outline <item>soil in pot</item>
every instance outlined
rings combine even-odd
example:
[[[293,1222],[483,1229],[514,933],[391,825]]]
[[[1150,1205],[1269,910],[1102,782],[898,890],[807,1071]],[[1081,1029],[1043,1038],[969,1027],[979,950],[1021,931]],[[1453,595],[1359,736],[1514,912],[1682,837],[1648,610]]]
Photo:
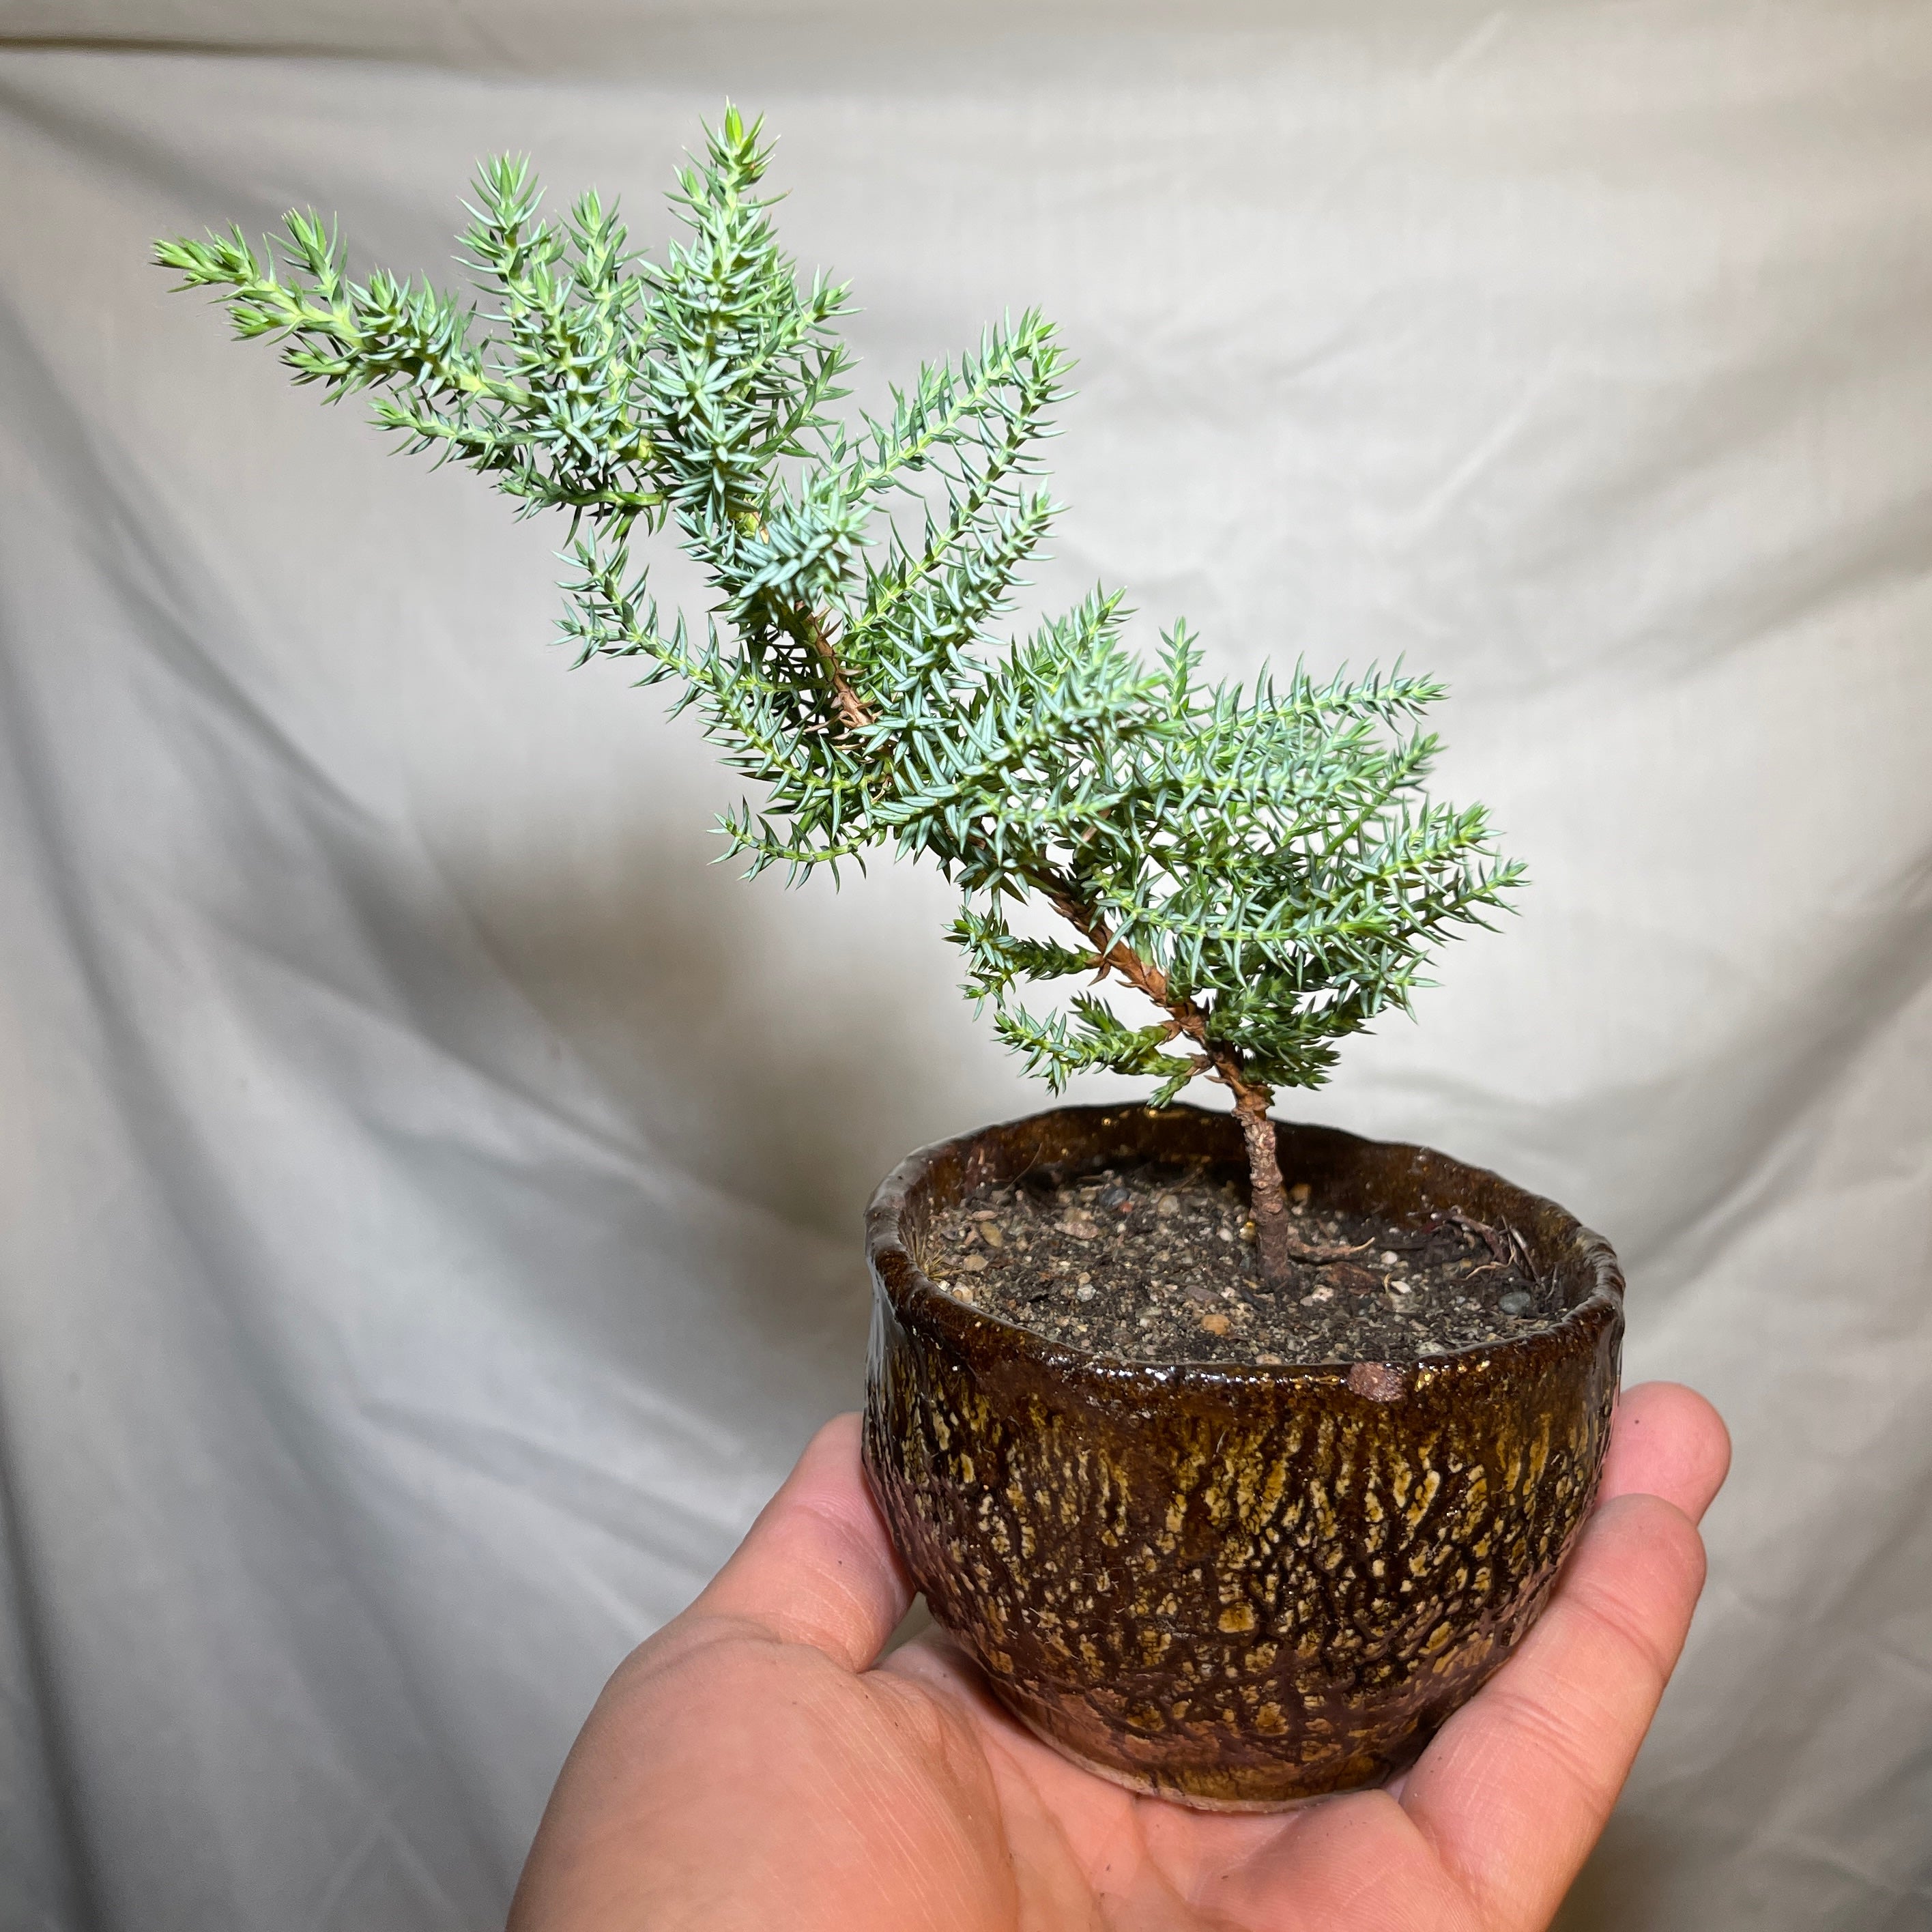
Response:
[[[1151,1162],[1076,1176],[1037,1172],[1010,1186],[980,1188],[940,1216],[931,1230],[922,1264],[926,1274],[957,1299],[1058,1342],[1122,1360],[1308,1363],[1402,1360],[1504,1342],[1556,1326],[1564,1317],[1554,1285],[1540,1282],[1528,1264],[1520,1234],[1450,1208],[1412,1226],[1326,1206],[1301,1182],[1290,1186],[1295,1239],[1308,1252],[1285,1288],[1272,1289],[1260,1279],[1244,1180],[1202,1160],[1186,1166]]]

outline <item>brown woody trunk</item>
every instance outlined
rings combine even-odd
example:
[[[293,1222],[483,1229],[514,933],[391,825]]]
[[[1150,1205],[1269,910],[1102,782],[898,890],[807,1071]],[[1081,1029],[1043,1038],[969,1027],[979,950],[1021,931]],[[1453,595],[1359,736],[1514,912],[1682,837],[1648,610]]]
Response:
[[[1273,1289],[1289,1281],[1292,1258],[1300,1246],[1292,1233],[1286,1195],[1279,1161],[1275,1127],[1268,1112],[1273,1091],[1264,1085],[1242,1082],[1235,1090],[1235,1109],[1244,1134],[1250,1170],[1252,1208],[1262,1280]]]

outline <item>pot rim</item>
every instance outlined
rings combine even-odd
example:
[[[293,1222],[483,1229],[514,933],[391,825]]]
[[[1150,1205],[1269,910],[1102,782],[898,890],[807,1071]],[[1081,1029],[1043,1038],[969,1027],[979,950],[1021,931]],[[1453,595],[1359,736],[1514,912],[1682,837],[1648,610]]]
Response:
[[[1625,1278],[1610,1243],[1559,1205],[1498,1174],[1418,1144],[1377,1140],[1324,1125],[1276,1120],[1276,1129],[1316,1136],[1330,1144],[1415,1156],[1503,1190],[1546,1215],[1570,1251],[1570,1266],[1588,1270],[1590,1286],[1556,1323],[1513,1340],[1430,1353],[1316,1362],[1154,1361],[1105,1354],[1052,1340],[1028,1327],[958,1301],[921,1270],[902,1234],[903,1216],[916,1191],[940,1162],[968,1158],[977,1144],[1006,1130],[1058,1123],[1100,1128],[1128,1115],[1192,1115],[1232,1125],[1232,1115],[1180,1101],[1162,1108],[1086,1105],[1048,1109],[928,1144],[907,1155],[878,1184],[866,1211],[866,1250],[869,1271],[896,1316],[910,1316],[970,1352],[994,1334],[1008,1338],[1043,1367],[1099,1381],[1122,1393],[1124,1384],[1201,1387],[1256,1383],[1347,1382],[1353,1369],[1366,1363],[1426,1375],[1497,1364],[1594,1340],[1623,1312]]]

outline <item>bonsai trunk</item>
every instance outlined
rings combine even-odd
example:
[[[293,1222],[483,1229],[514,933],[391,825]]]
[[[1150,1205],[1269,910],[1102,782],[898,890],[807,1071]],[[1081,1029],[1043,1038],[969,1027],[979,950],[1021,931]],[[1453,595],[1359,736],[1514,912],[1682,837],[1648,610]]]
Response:
[[[1287,1198],[1279,1161],[1275,1126],[1268,1113],[1273,1092],[1267,1086],[1238,1080],[1230,1079],[1250,1167],[1252,1204],[1262,1278],[1271,1288],[1285,1286],[1289,1277],[1291,1258],[1302,1247],[1291,1232]]]

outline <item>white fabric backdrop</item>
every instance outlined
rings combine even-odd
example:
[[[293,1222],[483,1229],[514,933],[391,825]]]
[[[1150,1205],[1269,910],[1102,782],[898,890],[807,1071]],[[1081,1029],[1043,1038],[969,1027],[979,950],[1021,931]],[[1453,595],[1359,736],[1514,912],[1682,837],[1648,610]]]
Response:
[[[340,214],[366,263],[447,272],[458,196],[478,155],[533,150],[558,193],[620,191],[643,237],[668,223],[657,197],[698,122],[729,92],[782,133],[788,235],[857,286],[866,392],[1036,301],[1062,320],[1083,390],[1057,448],[1070,506],[1042,594],[1125,581],[1149,631],[1184,611],[1228,669],[1306,651],[1313,662],[1412,660],[1454,687],[1445,787],[1491,801],[1534,888],[1503,936],[1446,956],[1420,1024],[1364,1042],[1300,1113],[1414,1137],[1554,1193],[1617,1241],[1630,1265],[1632,1376],[1675,1376],[1707,1390],[1735,1430],[1738,1469],[1709,1525],[1713,1580],[1680,1678],[1606,1843],[1565,1912],[1571,1932],[1907,1932],[1932,1924],[1932,13],[1887,0],[1547,0],[1512,10],[1438,0],[1233,8],[679,8],[662,0],[3,0],[0,27],[0,1925],[59,1932],[441,1932],[496,1921],[554,1769],[589,1700],[624,1650],[675,1610],[728,1550],[816,1420],[857,1398],[865,1306],[855,1233],[871,1183],[922,1139],[1041,1105],[953,991],[936,880],[884,870],[837,898],[712,869],[712,814],[728,788],[693,734],[615,670],[564,676],[550,626],[554,528],[510,525],[499,499],[389,459],[356,406],[326,412],[143,262],[148,239],[290,204]]]

